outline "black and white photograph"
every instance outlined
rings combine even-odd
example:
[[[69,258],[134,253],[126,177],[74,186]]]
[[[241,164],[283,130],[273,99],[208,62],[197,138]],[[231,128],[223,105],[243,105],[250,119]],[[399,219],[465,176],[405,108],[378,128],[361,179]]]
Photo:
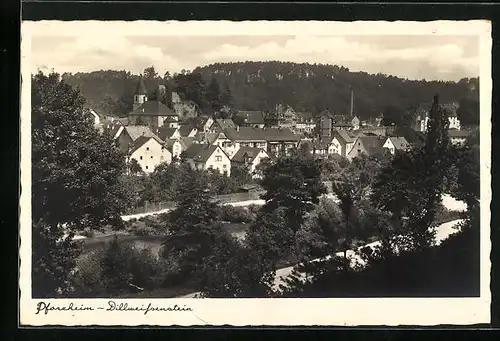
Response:
[[[156,22],[42,21],[22,23],[22,48],[20,268],[21,323],[72,325],[421,325],[489,322],[490,285],[491,43],[490,25],[487,21],[385,22]]]

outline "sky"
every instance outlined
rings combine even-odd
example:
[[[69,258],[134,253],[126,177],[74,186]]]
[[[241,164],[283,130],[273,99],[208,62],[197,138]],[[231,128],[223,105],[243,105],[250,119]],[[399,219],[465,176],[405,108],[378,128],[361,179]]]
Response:
[[[281,61],[318,63],[344,66],[353,71],[362,71],[370,73],[381,73],[409,79],[444,80],[456,81],[462,78],[479,76],[479,37],[471,35],[340,35],[297,34],[261,35],[171,35],[122,35],[79,31],[73,35],[58,35],[52,31],[47,34],[32,35],[30,55],[35,69],[52,70],[60,73],[67,72],[85,72],[110,69],[115,70],[126,70],[137,75],[152,64],[161,76],[166,72],[174,73],[217,62],[260,61],[276,60]]]

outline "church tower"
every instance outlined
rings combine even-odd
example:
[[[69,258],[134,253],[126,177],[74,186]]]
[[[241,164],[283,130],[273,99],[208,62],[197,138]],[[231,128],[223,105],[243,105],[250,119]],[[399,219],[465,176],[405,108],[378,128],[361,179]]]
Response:
[[[141,75],[141,77],[137,83],[137,87],[134,96],[134,100],[133,107],[134,111],[136,109],[145,102],[147,101],[147,91]]]

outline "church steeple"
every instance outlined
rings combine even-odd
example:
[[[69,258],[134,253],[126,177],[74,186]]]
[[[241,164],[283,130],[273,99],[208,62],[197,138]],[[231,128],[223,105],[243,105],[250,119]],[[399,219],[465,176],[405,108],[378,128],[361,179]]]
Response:
[[[147,101],[147,90],[144,83],[142,76],[141,76],[137,84],[136,90],[134,96],[134,105],[133,103],[134,110],[145,102]]]

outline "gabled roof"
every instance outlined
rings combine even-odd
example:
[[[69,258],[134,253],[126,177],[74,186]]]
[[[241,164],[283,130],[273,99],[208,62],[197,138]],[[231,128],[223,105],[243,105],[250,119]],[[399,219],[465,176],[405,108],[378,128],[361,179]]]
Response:
[[[147,137],[151,137],[155,134],[150,130],[150,128],[146,126],[125,126],[123,127],[123,131],[127,133],[133,141],[137,140],[139,137],[143,136]],[[117,126],[118,130],[121,126]]]
[[[395,148],[395,149],[400,150],[405,150],[411,147],[410,146],[409,142],[403,137],[388,137],[391,141]]]
[[[157,116],[178,116],[178,114],[174,111],[159,101],[151,100],[152,101],[147,101],[142,104],[130,113],[129,115],[136,115]]]
[[[183,150],[185,150],[190,147],[193,143],[196,143],[195,137],[180,137],[179,140],[183,148]]]
[[[181,125],[179,128],[179,134],[184,137],[186,137],[191,133],[193,129],[197,129],[196,128],[190,125]]]
[[[213,124],[217,124],[223,130],[230,128],[236,128],[236,124],[230,119],[215,119],[215,123]]]
[[[260,148],[246,147],[240,147],[231,160],[233,162],[244,163],[248,157],[252,160],[249,161],[253,161],[256,158],[258,154],[264,151],[265,152],[264,150]]]
[[[165,140],[171,138],[175,132],[176,132],[177,128],[163,127],[161,127],[156,129],[156,134],[163,140]]]
[[[329,111],[327,110],[322,111],[318,116],[321,117],[335,118],[333,117],[337,115],[335,115]]]
[[[340,140],[338,141],[343,144],[352,143],[355,141],[356,138],[357,137],[344,130],[338,129],[334,129],[333,132],[334,137],[336,137]]]
[[[196,162],[202,162],[202,163],[206,162],[215,151],[220,147],[216,145],[200,144],[193,144],[183,153],[183,157],[190,159],[192,159]],[[223,149],[219,149],[221,150],[223,154],[225,154],[222,150]]]
[[[238,116],[243,118],[245,124],[253,125],[256,124],[265,124],[265,113],[261,111],[238,111]]]
[[[244,127],[241,127],[234,129],[230,128],[225,130],[225,133],[228,139],[235,141],[294,141],[296,142],[300,140],[299,136],[294,134],[290,129],[286,128],[262,128]]]
[[[163,141],[156,136],[154,135],[152,136],[141,136],[134,141],[129,152],[129,154],[132,154],[146,143],[152,139],[159,143],[161,145],[163,145]]]
[[[143,80],[141,76],[138,82],[135,93],[137,95],[147,95],[147,90],[146,88]]]
[[[205,143],[211,144],[215,142],[220,135],[220,133],[203,132],[199,132],[194,136],[195,140]]]
[[[358,140],[363,146],[369,155],[380,153],[384,153],[385,152],[385,148],[383,148],[383,144],[385,143],[386,139],[385,137],[377,136],[362,136],[358,138]]]

